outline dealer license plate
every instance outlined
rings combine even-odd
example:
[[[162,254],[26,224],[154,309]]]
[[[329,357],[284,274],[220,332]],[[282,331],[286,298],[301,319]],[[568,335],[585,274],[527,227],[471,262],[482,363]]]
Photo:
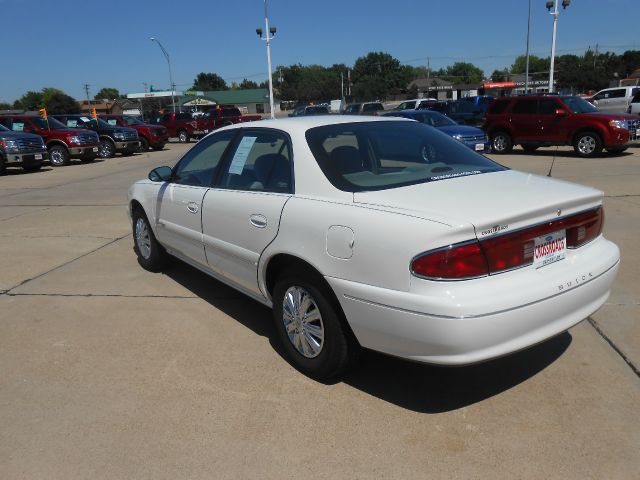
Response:
[[[475,147],[475,151],[484,151],[485,147],[484,144],[476,144]]]
[[[93,147],[92,151],[94,152],[98,152],[98,147]]]
[[[34,156],[36,160],[42,160],[43,157],[42,154],[35,154],[35,156]]]
[[[533,263],[536,268],[540,268],[563,259],[566,257],[566,231],[560,231],[537,237],[534,240],[534,258]]]

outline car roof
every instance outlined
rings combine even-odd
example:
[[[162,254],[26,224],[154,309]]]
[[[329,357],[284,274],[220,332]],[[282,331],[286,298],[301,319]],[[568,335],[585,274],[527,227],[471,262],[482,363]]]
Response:
[[[324,115],[322,116],[288,117],[284,118],[270,119],[241,123],[232,125],[216,130],[216,132],[224,130],[239,128],[271,128],[286,131],[305,131],[312,128],[329,125],[338,124],[389,121],[408,121],[400,117],[374,116],[362,115],[364,116],[330,115]]]

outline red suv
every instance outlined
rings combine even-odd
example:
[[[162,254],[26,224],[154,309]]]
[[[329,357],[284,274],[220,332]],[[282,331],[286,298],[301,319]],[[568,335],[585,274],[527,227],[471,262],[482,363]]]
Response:
[[[136,117],[129,115],[101,114],[97,116],[111,125],[115,126],[132,128],[137,131],[139,139],[141,152],[147,152],[150,147],[156,150],[162,150],[167,142],[168,138],[167,128],[161,126],[148,124]]]
[[[603,113],[591,104],[581,98],[573,96],[544,95],[538,96],[524,95],[517,97],[504,97],[494,100],[487,112],[483,128],[491,140],[493,153],[509,153],[515,144],[520,144],[525,151],[533,151],[542,146],[563,145],[572,145],[579,156],[590,157],[600,154],[604,148],[611,153],[618,153],[626,150],[630,142],[640,138],[640,120],[632,115]]]

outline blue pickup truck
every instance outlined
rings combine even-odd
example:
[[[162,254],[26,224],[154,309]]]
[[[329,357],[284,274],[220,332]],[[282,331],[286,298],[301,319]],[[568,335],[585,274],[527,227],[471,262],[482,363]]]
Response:
[[[47,149],[41,136],[33,134],[15,132],[8,129],[0,124],[0,176],[5,173],[7,167],[21,167],[26,171],[35,171],[40,169],[44,160],[48,159],[48,154]]]

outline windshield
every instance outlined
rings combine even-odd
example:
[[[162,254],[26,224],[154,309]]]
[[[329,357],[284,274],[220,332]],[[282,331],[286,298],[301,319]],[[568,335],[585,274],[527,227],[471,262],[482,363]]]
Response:
[[[145,125],[143,121],[142,121],[138,118],[131,116],[123,116],[122,118],[127,125]]]
[[[564,103],[568,106],[572,113],[591,113],[600,111],[595,106],[583,99],[578,97],[563,97],[562,99]]]
[[[1,123],[0,126],[0,131],[12,131],[2,125]]]
[[[444,115],[437,112],[425,112],[415,114],[409,118],[413,118],[418,121],[434,127],[439,127],[459,125],[457,123]]]
[[[335,124],[309,129],[306,133],[307,141],[315,158],[325,175],[334,186],[344,191],[354,192],[380,190],[465,176],[506,170],[506,168],[473,151],[464,145],[438,130],[416,122],[400,121],[382,121]]]
[[[35,117],[31,119],[33,122],[39,129],[43,130],[54,129],[52,130],[66,129],[67,127],[56,119],[52,117],[48,117],[48,121],[40,117]]]

